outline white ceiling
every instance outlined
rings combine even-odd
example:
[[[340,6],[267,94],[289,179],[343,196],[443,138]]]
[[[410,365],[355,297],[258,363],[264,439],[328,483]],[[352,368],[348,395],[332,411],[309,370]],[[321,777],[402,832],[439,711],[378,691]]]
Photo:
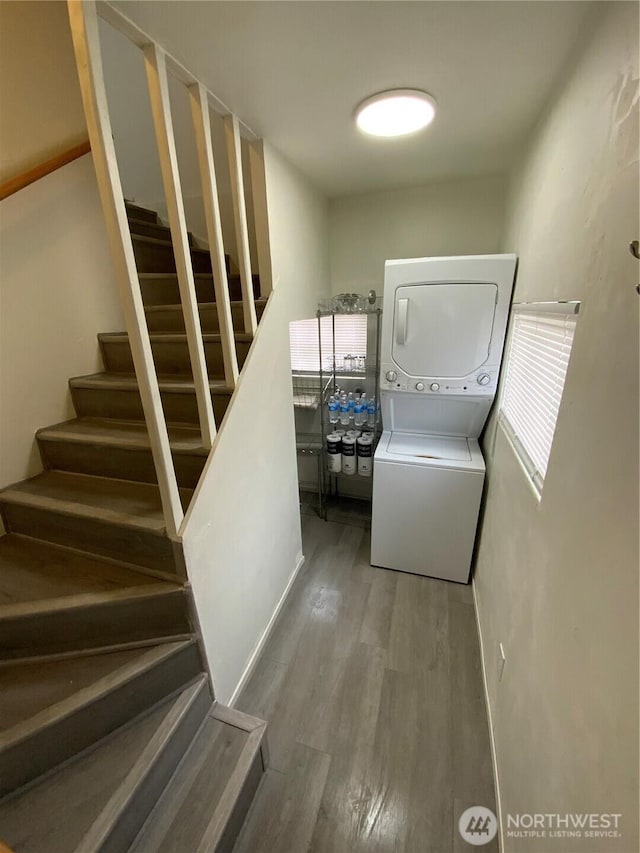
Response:
[[[188,0],[131,0],[115,4],[202,79],[255,132],[272,143],[323,191],[332,197],[421,183],[448,177],[502,172],[509,167],[544,105],[582,31],[591,4],[586,2],[399,2],[347,2],[192,2]],[[438,100],[438,112],[432,126],[415,136],[395,140],[367,138],[357,131],[351,117],[357,103],[374,92],[394,87],[414,87],[427,90]]]

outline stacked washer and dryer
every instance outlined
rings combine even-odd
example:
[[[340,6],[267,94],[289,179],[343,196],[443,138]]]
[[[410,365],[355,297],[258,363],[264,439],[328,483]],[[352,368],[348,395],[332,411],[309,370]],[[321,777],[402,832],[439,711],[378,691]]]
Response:
[[[380,378],[383,431],[374,458],[371,559],[373,565],[460,582],[468,583],[485,472],[485,466],[478,440],[495,397],[516,266],[515,254],[412,259],[385,262]]]

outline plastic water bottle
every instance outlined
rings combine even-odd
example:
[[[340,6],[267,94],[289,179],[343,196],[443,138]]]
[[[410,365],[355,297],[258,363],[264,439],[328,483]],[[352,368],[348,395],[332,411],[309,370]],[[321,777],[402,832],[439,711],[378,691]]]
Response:
[[[375,400],[371,399],[367,405],[367,426],[372,429],[376,427],[376,405]]]
[[[335,396],[336,395],[331,395],[328,403],[329,423],[334,424],[339,421],[339,402]]]
[[[364,422],[363,411],[363,401],[361,397],[355,401],[354,410],[354,424],[356,428],[362,426]]]
[[[348,426],[350,419],[350,411],[349,402],[346,394],[343,394],[340,399],[340,414],[339,416],[340,424],[344,426]]]

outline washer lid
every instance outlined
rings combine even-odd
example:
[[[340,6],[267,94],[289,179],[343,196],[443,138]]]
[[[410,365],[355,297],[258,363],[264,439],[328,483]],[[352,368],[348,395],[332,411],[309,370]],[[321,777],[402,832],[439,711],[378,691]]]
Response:
[[[387,453],[408,456],[426,459],[437,459],[463,461],[471,461],[471,455],[466,438],[435,436],[422,434],[399,432],[392,432],[387,447]]]

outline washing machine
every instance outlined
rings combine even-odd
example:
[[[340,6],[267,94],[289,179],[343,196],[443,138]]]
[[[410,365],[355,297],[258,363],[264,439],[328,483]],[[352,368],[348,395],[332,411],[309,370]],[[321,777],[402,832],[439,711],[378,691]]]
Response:
[[[381,344],[381,400],[383,432],[374,457],[371,557],[372,565],[468,583],[485,472],[478,440],[495,397],[516,266],[516,255],[488,255],[386,261]]]

